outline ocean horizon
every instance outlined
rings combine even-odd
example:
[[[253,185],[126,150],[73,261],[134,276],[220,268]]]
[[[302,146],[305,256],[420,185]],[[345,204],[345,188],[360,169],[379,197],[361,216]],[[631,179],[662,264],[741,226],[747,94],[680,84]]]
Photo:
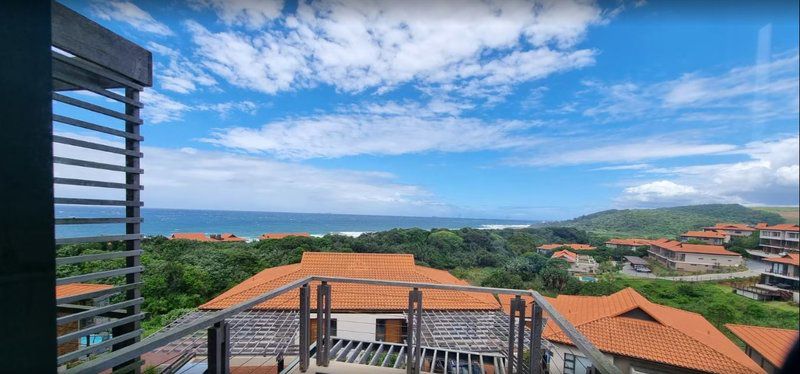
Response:
[[[315,236],[322,236],[328,234],[338,234],[356,236],[362,233],[384,231],[396,228],[418,228],[428,230],[434,228],[459,229],[464,227],[483,229],[518,228],[536,224],[539,220],[524,220],[477,218],[430,217],[318,213],[303,213],[180,209],[158,208],[142,208],[142,234],[147,236],[168,235],[180,232],[200,232],[208,234],[231,233],[243,238],[254,239],[267,232],[306,232]],[[75,237],[105,235],[115,235],[124,233],[124,224],[99,224],[97,225],[57,225],[56,230],[57,237]],[[115,207],[92,207],[58,205],[54,208],[56,218],[84,217],[91,218],[124,216],[124,209]]]

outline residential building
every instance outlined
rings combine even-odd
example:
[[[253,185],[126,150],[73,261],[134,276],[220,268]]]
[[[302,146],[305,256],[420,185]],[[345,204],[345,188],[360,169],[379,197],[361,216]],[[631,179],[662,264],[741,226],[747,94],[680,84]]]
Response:
[[[230,233],[216,234],[207,235],[203,233],[175,233],[170,236],[170,240],[174,240],[179,239],[206,242],[244,242],[247,240]]]
[[[584,274],[593,274],[597,272],[599,265],[594,259],[594,258],[588,255],[580,255],[567,250],[563,250],[553,253],[552,258],[560,258],[565,260],[570,266],[569,271],[573,273]]]
[[[106,290],[114,287],[106,284],[72,283],[70,284],[60,285],[56,286],[56,299],[60,299],[73,298],[84,295],[88,295],[94,292]],[[81,311],[80,306],[101,306],[107,303],[108,295],[104,295],[98,298],[89,298],[67,305],[58,306],[57,317],[64,317]],[[58,335],[62,335],[74,332],[87,327],[93,325],[98,317],[91,317],[58,324],[57,327]],[[96,335],[68,341],[58,345],[58,355],[61,356],[78,350],[82,345],[86,345],[89,341],[102,340],[100,336]]]
[[[764,258],[768,266],[763,273],[762,271],[759,287],[768,289],[777,288],[776,292],[784,291],[792,293],[792,298],[795,303],[800,302],[800,254],[796,253],[789,253],[779,257]]]
[[[288,237],[309,237],[310,235],[309,233],[305,232],[296,232],[292,233],[268,233],[262,234],[259,238],[260,240],[275,239],[282,239]]]
[[[739,236],[749,236],[759,230],[754,227],[749,225],[744,224],[728,223],[718,223],[713,226],[703,228],[703,231],[707,231],[722,232],[732,237]]]
[[[231,233],[225,233],[221,234],[213,234],[209,236],[213,240],[227,242],[244,242],[247,240],[243,238],[241,238]]]
[[[567,248],[576,251],[596,250],[596,247],[590,245],[584,244],[571,243],[561,244],[556,243],[554,244],[547,244],[537,247],[540,252],[544,252],[551,251],[563,248]]]
[[[729,242],[730,236],[724,232],[718,231],[688,231],[688,232],[681,234],[679,239],[681,242],[698,241],[708,244],[715,245],[722,245]]]
[[[726,324],[725,326],[735,335],[745,343],[745,352],[751,359],[765,370],[767,374],[772,374],[780,372],[784,362],[792,347],[798,341],[798,330],[794,330],[734,324]]]
[[[743,257],[737,253],[726,250],[724,247],[717,245],[691,244],[665,239],[651,241],[649,252],[651,258],[656,260],[671,269],[682,271],[695,272],[705,272],[725,267],[734,267],[743,265]]]
[[[800,253],[800,225],[794,224],[780,224],[771,226],[760,225],[760,240],[759,244],[760,250],[766,254],[766,256],[778,255],[782,253]]]
[[[624,373],[665,373],[688,372],[719,373],[761,373],[765,372],[721,332],[699,314],[657,304],[649,301],[630,287],[609,296],[580,296],[562,295],[547,299],[565,318]],[[574,351],[574,345],[549,317],[543,333],[543,338],[550,342],[548,353],[549,373],[590,373],[590,360]],[[504,311],[509,313],[511,296],[499,295]],[[530,303],[531,299],[526,297],[526,302]]]
[[[611,248],[617,248],[630,250],[634,250],[639,247],[645,246],[649,246],[649,240],[645,239],[629,238],[631,239],[611,239],[604,243],[606,247]]]

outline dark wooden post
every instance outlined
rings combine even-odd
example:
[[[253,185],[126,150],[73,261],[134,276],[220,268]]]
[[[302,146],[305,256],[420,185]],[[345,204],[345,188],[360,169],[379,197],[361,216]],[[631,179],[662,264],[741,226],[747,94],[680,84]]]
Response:
[[[208,368],[207,373],[212,374],[230,374],[229,333],[229,325],[226,321],[222,321],[215,324],[207,330],[208,334],[207,346],[208,354]]]
[[[409,298],[407,320],[407,337],[406,360],[406,370],[408,374],[415,374],[420,372],[421,368],[421,351],[422,297],[422,293],[419,289],[415,288],[409,292]]]
[[[57,364],[56,330],[54,222],[53,201],[51,71],[51,0],[26,1],[10,0],[0,2],[0,40],[4,41],[0,54],[3,66],[0,72],[0,116],[2,136],[0,151],[0,191],[3,201],[3,208],[0,214],[0,309],[2,313],[0,320],[0,360],[3,369],[29,373],[55,373]]]
[[[541,339],[543,327],[542,310],[534,301],[531,305],[531,323],[530,348],[530,365],[532,374],[542,374],[542,343]]]
[[[525,323],[525,313],[526,309],[525,302],[519,295],[516,297],[517,301],[517,310],[518,314],[517,319],[517,325],[518,329],[517,336],[517,366],[516,373],[523,373],[524,353]]]
[[[309,351],[310,339],[310,290],[307,283],[300,288],[300,311],[299,315],[300,323],[300,345],[299,352],[300,358],[299,367],[301,372],[307,371],[309,364],[309,359],[310,355]]]
[[[316,315],[317,319],[316,365],[324,367],[328,366],[329,360],[329,354],[331,347],[331,319],[330,296],[331,295],[330,286],[327,282],[322,282],[317,288],[317,311]]]

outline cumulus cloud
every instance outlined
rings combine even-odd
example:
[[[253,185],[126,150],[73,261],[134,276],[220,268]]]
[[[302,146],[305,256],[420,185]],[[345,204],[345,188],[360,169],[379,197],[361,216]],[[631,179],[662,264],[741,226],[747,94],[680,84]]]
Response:
[[[358,171],[343,169],[323,169],[311,166],[233,153],[184,148],[142,147],[146,157],[142,159],[142,184],[147,187],[142,194],[147,206],[162,207],[308,212],[323,212],[369,214],[425,214],[440,215],[447,214],[449,206],[437,202],[432,194],[418,186],[398,183],[394,175],[380,171]],[[116,164],[125,164],[122,156],[55,143],[54,152],[58,156],[92,160]],[[121,173],[62,165],[56,165],[55,176],[120,182]],[[124,199],[120,191],[57,185],[56,197],[89,197],[115,199]],[[118,142],[85,134],[60,133],[67,136],[109,145],[121,146]]]
[[[228,25],[242,25],[252,29],[263,27],[276,18],[281,15],[281,11],[283,7],[283,1],[277,0],[194,0],[189,3],[196,8],[209,8],[213,9],[221,20]]]
[[[449,105],[438,101],[427,107],[390,102],[384,105],[372,104],[347,108],[346,112],[287,119],[270,122],[259,128],[248,128],[236,127],[219,130],[203,141],[225,147],[253,152],[262,152],[289,159],[330,158],[365,154],[376,155],[396,155],[434,151],[451,152],[507,149],[534,145],[537,140],[517,132],[536,126],[536,122],[508,121],[498,121],[488,122],[473,118],[465,118],[449,115],[458,108],[456,104]]]
[[[652,169],[646,172],[652,174],[660,174],[668,178],[644,183],[626,188],[617,201],[623,205],[673,205],[677,203],[737,202],[742,203],[774,205],[797,204],[800,185],[800,141],[794,133],[778,140],[748,143],[732,153],[746,156],[747,160],[735,162]]]
[[[217,113],[221,118],[225,118],[230,112],[237,111],[252,114],[256,112],[258,105],[250,101],[211,103],[203,103],[190,105],[174,99],[153,89],[147,89],[141,93],[140,99],[146,108],[141,112],[144,120],[148,123],[156,124],[182,121],[186,114],[195,111],[212,111]]]
[[[109,1],[98,1],[93,3],[91,8],[93,14],[99,18],[106,20],[112,20],[126,23],[140,31],[151,33],[163,36],[169,36],[174,34],[172,30],[166,25],[156,20],[148,13],[129,1],[118,1],[113,0]]]
[[[157,61],[153,71],[156,78],[156,82],[165,90],[184,94],[193,92],[197,90],[199,86],[214,87],[218,82],[198,64],[181,55],[179,51],[158,43],[150,42],[148,45],[148,49],[163,57],[167,60],[166,65]]]
[[[468,95],[505,94],[509,84],[541,78],[556,72],[584,67],[594,62],[595,50],[576,48],[590,26],[607,20],[601,8],[592,2],[542,0],[534,2],[464,2],[455,7],[445,2],[392,2],[370,1],[353,2],[335,1],[300,2],[296,11],[279,20],[272,20],[281,8],[273,2],[263,6],[268,10],[256,10],[239,2],[225,5],[215,1],[201,2],[213,6],[226,24],[243,24],[249,28],[269,26],[258,32],[245,34],[234,30],[212,31],[196,22],[186,23],[205,66],[234,85],[272,94],[320,84],[331,85],[342,91],[357,92],[373,88],[383,92],[401,84],[411,82]]]

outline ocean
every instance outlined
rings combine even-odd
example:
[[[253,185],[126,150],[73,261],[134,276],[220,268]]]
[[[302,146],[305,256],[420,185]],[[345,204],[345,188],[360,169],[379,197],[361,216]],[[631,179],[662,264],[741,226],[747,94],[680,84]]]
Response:
[[[465,227],[487,229],[491,228],[522,227],[530,225],[534,221],[488,219],[361,215],[234,211],[142,208],[142,233],[147,236],[166,235],[178,232],[201,232],[209,234],[228,232],[244,238],[254,239],[266,232],[306,232],[318,236],[333,233],[355,236],[365,232],[385,231],[394,228],[419,228],[423,229],[440,228],[457,229]],[[124,224],[102,224],[100,225],[58,225],[56,229],[57,237],[74,237],[124,234]],[[58,205],[55,209],[56,218],[83,217],[87,218],[102,217],[124,217],[124,210],[120,208],[90,207]]]

